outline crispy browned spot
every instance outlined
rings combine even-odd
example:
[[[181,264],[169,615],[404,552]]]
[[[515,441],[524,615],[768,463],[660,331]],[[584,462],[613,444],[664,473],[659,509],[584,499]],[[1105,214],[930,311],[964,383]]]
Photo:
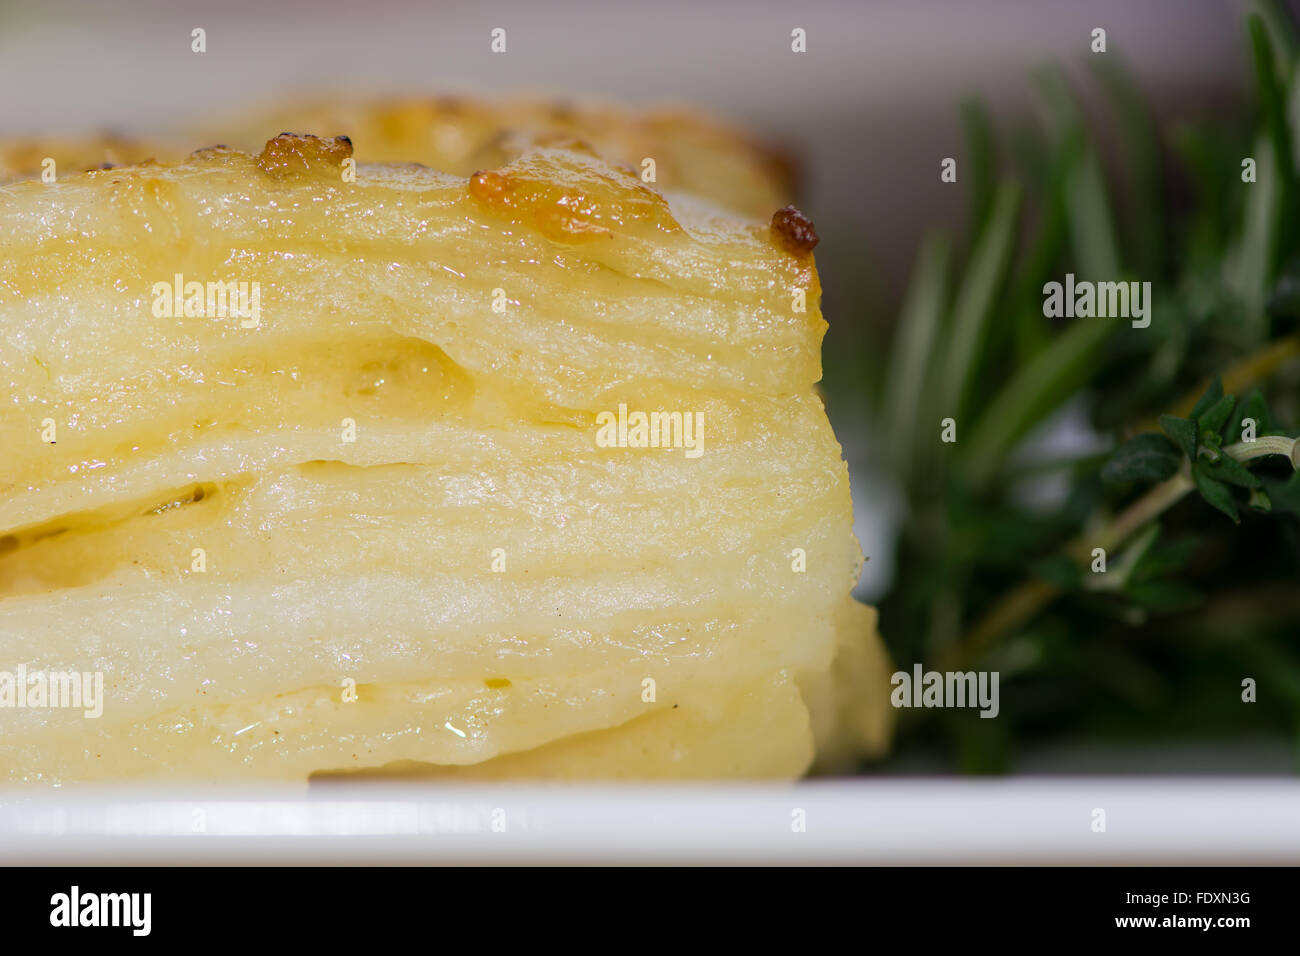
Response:
[[[257,164],[262,171],[276,178],[299,174],[334,174],[345,160],[354,155],[351,140],[346,136],[337,136],[330,139],[309,135],[282,133],[273,139],[269,140],[258,157]]]
[[[522,175],[508,167],[503,171],[490,170],[477,172],[468,180],[469,193],[496,215],[514,221],[531,221],[542,234],[555,241],[572,242],[611,236],[610,226],[621,222],[621,209],[605,207],[608,197],[597,198],[572,183],[550,182],[541,177]]]
[[[508,178],[499,172],[488,170],[474,173],[470,178],[469,185],[469,192],[480,200],[492,207],[499,205],[508,192],[510,187]]]
[[[812,221],[792,205],[783,208],[774,213],[771,222],[771,231],[774,241],[787,251],[796,255],[809,255],[820,241]]]

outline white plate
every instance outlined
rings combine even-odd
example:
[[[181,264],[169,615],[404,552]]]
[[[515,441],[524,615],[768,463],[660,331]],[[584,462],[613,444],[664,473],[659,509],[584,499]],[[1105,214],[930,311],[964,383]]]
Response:
[[[0,794],[0,860],[10,864],[641,863],[1097,864],[1300,864],[1300,783],[1274,779],[1112,779],[886,780],[871,778],[781,785],[572,787],[482,787],[381,783],[273,791],[223,790],[14,792]],[[1105,831],[1095,829],[1102,810]]]

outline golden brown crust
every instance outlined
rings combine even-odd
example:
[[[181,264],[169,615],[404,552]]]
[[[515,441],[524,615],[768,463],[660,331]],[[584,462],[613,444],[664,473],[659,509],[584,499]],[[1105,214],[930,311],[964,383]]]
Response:
[[[793,205],[787,205],[772,215],[771,230],[774,238],[782,248],[796,255],[809,255],[820,241],[812,221]]]
[[[277,179],[292,174],[328,172],[335,175],[343,162],[353,156],[353,148],[350,139],[344,135],[326,139],[312,135],[297,134],[285,132],[280,134],[267,142],[258,156],[257,163],[259,169]]]
[[[794,175],[789,157],[745,133],[685,109],[630,110],[599,103],[523,98],[491,101],[439,96],[347,104],[323,103],[277,111],[261,119],[208,124],[195,132],[200,142],[226,143],[255,154],[269,141],[279,143],[267,158],[267,172],[301,168],[306,158],[294,155],[293,138],[281,140],[276,134],[286,130],[327,141],[355,143],[358,162],[416,163],[461,177],[507,163],[530,145],[554,146],[598,155],[659,191],[690,193],[762,223],[791,198]],[[0,143],[0,183],[40,176],[44,159],[54,158],[58,174],[139,163],[152,157],[164,162],[181,160],[192,150],[193,142],[135,140],[106,133],[81,140],[24,140]]]
[[[462,177],[504,163],[520,151],[520,142],[588,149],[613,164],[633,172],[656,190],[683,192],[706,198],[730,210],[763,222],[790,200],[793,186],[790,159],[746,134],[693,111],[677,108],[638,111],[599,103],[523,98],[492,101],[441,96],[352,103],[317,103],[278,111],[254,121],[208,127],[200,131],[205,138],[230,140],[246,150],[255,152],[268,137],[287,129],[324,135],[347,134],[355,144],[358,162],[415,162]],[[645,160],[653,160],[653,179]]]
[[[500,169],[475,172],[469,179],[468,192],[496,217],[528,224],[553,241],[570,243],[611,236],[614,230],[625,228],[633,223],[669,234],[681,231],[663,196],[643,185],[637,176],[603,162],[586,151],[563,147],[533,147]],[[573,175],[573,166],[583,164],[588,175],[582,179]],[[582,164],[587,156],[594,162]]]

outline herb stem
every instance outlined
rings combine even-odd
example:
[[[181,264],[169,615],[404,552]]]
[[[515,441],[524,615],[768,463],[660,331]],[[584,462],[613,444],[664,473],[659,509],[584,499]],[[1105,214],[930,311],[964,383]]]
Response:
[[[1189,473],[1186,468],[1150,490],[1130,505],[1098,532],[1080,536],[1067,546],[1066,552],[1077,559],[1086,559],[1093,548],[1101,547],[1109,551],[1121,545],[1140,529],[1170,508],[1195,487]],[[1023,583],[1005,595],[977,623],[966,640],[959,645],[952,656],[957,664],[970,659],[984,650],[1004,634],[1025,623],[1060,596],[1061,588],[1040,579],[1034,579]]]
[[[1300,443],[1297,439],[1280,436],[1262,436],[1250,442],[1240,442],[1224,448],[1223,451],[1240,462],[1268,455],[1281,455],[1290,458],[1293,469],[1300,470]]]
[[[1087,555],[1093,547],[1101,547],[1109,551],[1121,545],[1132,535],[1150,521],[1155,519],[1195,487],[1189,471],[1184,469],[1152,489],[1128,507],[1098,535],[1077,540],[1074,547]]]
[[[965,640],[955,645],[947,656],[953,667],[982,652],[1007,633],[1027,622],[1061,595],[1061,588],[1039,578],[1022,583],[1005,594],[976,623]],[[1096,533],[1083,535],[1066,546],[1066,553],[1077,560],[1085,560],[1093,547],[1101,547],[1109,551],[1121,545],[1144,525],[1158,517],[1195,487],[1187,469],[1183,469],[1142,496]],[[1221,377],[1225,391],[1235,392],[1269,376],[1281,366],[1300,355],[1300,335],[1292,335],[1254,353],[1231,366]],[[1252,442],[1237,443],[1221,450],[1240,462],[1275,454],[1288,456],[1293,468],[1300,472],[1300,440],[1278,436],[1263,436]],[[1186,416],[1195,405],[1199,392],[1176,405],[1178,414]]]

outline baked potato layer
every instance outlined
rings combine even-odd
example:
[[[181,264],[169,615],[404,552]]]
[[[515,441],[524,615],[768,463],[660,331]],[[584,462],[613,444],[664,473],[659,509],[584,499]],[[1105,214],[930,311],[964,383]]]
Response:
[[[722,216],[715,205],[664,195],[582,145],[528,145],[493,169],[462,177],[413,166],[355,164],[348,140],[280,135],[256,155],[222,147],[182,160],[0,186],[0,383],[0,659],[33,671],[102,672],[106,686],[102,717],[62,708],[0,708],[0,779],[40,783],[119,777],[302,779],[315,772],[390,769],[457,775],[581,777],[798,776],[815,760],[844,761],[884,746],[889,707],[874,614],[848,598],[862,558],[852,534],[847,472],[816,392],[822,331],[810,225],[788,209],[763,225]],[[679,416],[653,447],[607,425],[641,411]]]

